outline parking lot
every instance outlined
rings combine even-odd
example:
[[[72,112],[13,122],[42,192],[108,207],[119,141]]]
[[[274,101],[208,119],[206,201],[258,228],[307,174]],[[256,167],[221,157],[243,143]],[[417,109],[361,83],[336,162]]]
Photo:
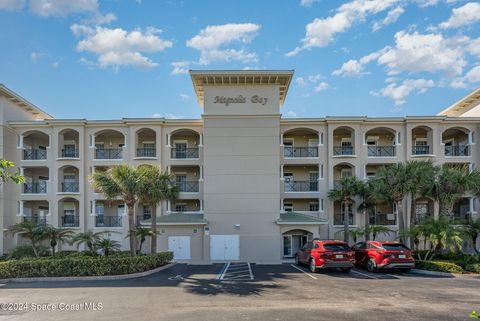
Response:
[[[379,273],[373,274],[361,269],[353,269],[349,274],[338,271],[327,271],[311,274],[306,267],[299,267],[289,264],[277,265],[231,264],[197,265],[178,264],[170,268],[146,277],[127,280],[16,283],[0,284],[0,294],[2,302],[17,302],[55,304],[63,303],[68,305],[95,302],[103,304],[101,309],[76,311],[0,311],[0,320],[153,320],[349,320],[470,320],[468,314],[474,309],[480,310],[480,279],[433,277],[412,273]]]

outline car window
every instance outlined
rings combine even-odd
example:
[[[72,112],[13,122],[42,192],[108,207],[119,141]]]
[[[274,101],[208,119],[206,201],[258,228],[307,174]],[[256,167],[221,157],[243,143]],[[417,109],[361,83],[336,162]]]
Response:
[[[351,248],[347,245],[345,244],[339,244],[331,243],[329,244],[324,244],[323,246],[325,250],[330,251],[349,251],[350,249]]]
[[[366,243],[364,242],[361,242],[357,243],[354,247],[354,248],[359,250],[367,248],[366,247]]]
[[[370,243],[367,245],[368,250],[369,249],[373,249],[380,250],[383,248],[380,248]]]
[[[409,250],[409,248],[404,245],[400,243],[397,243],[393,244],[382,244],[382,247],[386,250],[390,251],[403,250]]]
[[[303,249],[307,249],[311,248],[312,243],[309,242],[305,244],[304,245],[302,248]]]

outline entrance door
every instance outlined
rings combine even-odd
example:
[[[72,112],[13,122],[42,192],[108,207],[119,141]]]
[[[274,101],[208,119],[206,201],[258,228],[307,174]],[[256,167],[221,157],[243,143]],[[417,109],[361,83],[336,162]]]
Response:
[[[283,256],[289,258],[287,257],[292,257],[294,253],[292,250],[292,236],[290,235],[284,235],[283,238]]]
[[[217,261],[221,261],[238,260],[239,258],[239,235],[212,235],[210,240],[211,260]]]
[[[173,252],[175,261],[176,260],[188,260],[191,258],[190,245],[190,237],[188,236],[169,236],[168,239],[168,250],[172,252]]]

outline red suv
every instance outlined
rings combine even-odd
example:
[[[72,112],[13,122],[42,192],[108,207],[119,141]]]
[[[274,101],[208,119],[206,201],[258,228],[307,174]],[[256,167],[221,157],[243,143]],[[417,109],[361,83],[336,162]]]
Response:
[[[416,265],[411,250],[402,243],[394,242],[389,242],[369,241],[367,242],[358,242],[353,248],[355,251],[356,264],[366,266],[367,270],[374,273],[380,269],[400,269],[404,271],[408,271]]]
[[[295,255],[295,264],[308,264],[312,273],[315,273],[318,269],[331,268],[340,268],[345,272],[349,272],[355,263],[355,257],[354,253],[348,245],[347,243],[341,241],[331,240],[315,240],[306,243]]]

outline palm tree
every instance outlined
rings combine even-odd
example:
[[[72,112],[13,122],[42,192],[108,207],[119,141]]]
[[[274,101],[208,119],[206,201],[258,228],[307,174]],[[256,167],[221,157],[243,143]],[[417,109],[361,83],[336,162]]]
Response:
[[[441,216],[438,220],[431,218],[426,219],[422,224],[423,226],[423,232],[430,241],[434,250],[438,253],[443,249],[447,249],[451,251],[455,251],[456,249],[461,247],[463,242],[463,232],[462,228],[455,225],[451,224],[449,219],[445,216]]]
[[[41,241],[45,239],[45,236],[43,232],[43,227],[39,226],[34,222],[28,221],[17,223],[12,225],[8,228],[8,232],[13,235],[19,234],[26,238],[30,240],[33,251],[36,257],[39,257],[39,248]]]
[[[376,198],[374,193],[375,189],[373,185],[375,180],[369,180],[360,185],[360,188],[358,192],[358,197],[359,195],[361,199],[361,203],[358,208],[364,215],[364,232],[365,241],[369,241],[369,233],[365,233],[365,231],[369,231],[370,219],[370,215],[375,209],[376,202]]]
[[[358,237],[363,236],[364,234],[364,230],[360,229],[353,229],[349,231],[350,236],[353,240],[353,243],[356,244],[357,242]]]
[[[434,182],[435,177],[439,167],[434,166],[431,161],[408,161],[406,164],[407,175],[410,177],[410,182],[408,190],[411,197],[411,201],[410,204],[411,208],[410,215],[410,226],[406,226],[407,231],[412,225],[413,227],[416,223],[415,199],[419,196],[425,196],[429,188]]]
[[[102,238],[95,243],[95,244],[98,249],[102,250],[103,254],[107,257],[112,253],[118,251],[121,247],[120,243],[118,241],[107,238]]]
[[[475,219],[477,220],[469,220],[463,225],[464,234],[469,237],[472,244],[472,246],[474,250],[477,254],[480,254],[480,252],[477,247],[477,240],[480,235],[480,218]]]
[[[96,255],[97,251],[96,244],[102,239],[102,235],[106,233],[106,231],[98,232],[95,233],[90,230],[90,231],[85,232],[77,234],[73,237],[71,243],[77,246],[77,250],[78,249],[80,245],[85,244],[85,245],[88,249],[92,255]]]
[[[141,170],[136,167],[124,164],[115,166],[104,172],[97,171],[92,174],[92,184],[94,188],[104,194],[108,201],[112,201],[116,200],[120,197],[124,202],[128,209],[129,232],[130,238],[130,251],[132,256],[136,256],[136,227],[134,213],[134,208],[142,192],[142,188],[144,176]]]
[[[363,183],[355,176],[345,176],[347,177],[342,177],[339,183],[333,190],[329,191],[328,196],[330,200],[342,202],[343,210],[343,220],[344,228],[343,233],[344,237],[344,241],[348,243],[349,239],[349,217],[350,219],[349,211],[350,207],[354,202],[354,198],[359,192]]]
[[[137,254],[141,254],[142,247],[147,237],[153,237],[154,233],[152,229],[144,227],[137,227],[136,232],[136,236],[139,240],[139,245],[137,250]],[[127,235],[127,237],[130,237],[130,235]]]
[[[420,238],[422,235],[421,225],[413,225],[408,228],[404,230],[403,231],[400,235],[400,236],[407,237],[411,239],[414,246],[414,250],[419,250]]]
[[[393,231],[388,228],[388,227],[381,225],[371,225],[368,230],[365,231],[365,234],[372,234],[372,240],[375,241],[377,236],[380,235],[387,235],[391,232]]]
[[[158,203],[159,203],[165,200],[173,200],[177,198],[179,191],[177,186],[174,181],[173,176],[161,171],[159,167],[145,165],[139,167],[139,171],[141,171],[144,177],[141,185],[140,202],[147,204],[151,207],[151,254],[156,253],[157,249],[157,221],[156,210]]]
[[[65,243],[69,242],[74,234],[73,231],[59,228],[56,228],[52,226],[48,226],[43,229],[43,234],[45,238],[49,241],[51,249],[52,249],[52,256],[55,256],[56,252],[56,247],[58,243]]]

